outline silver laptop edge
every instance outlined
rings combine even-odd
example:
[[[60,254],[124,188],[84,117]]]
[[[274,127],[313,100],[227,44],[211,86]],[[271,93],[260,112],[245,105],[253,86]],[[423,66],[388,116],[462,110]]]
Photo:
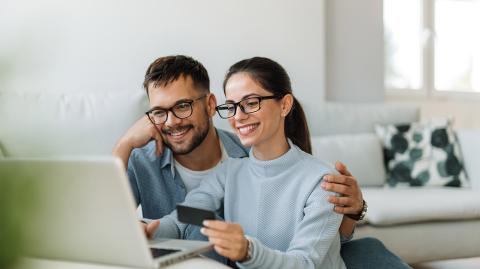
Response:
[[[118,159],[101,157],[90,159],[85,158],[51,159],[0,159],[0,176],[1,180],[10,179],[24,185],[34,191],[33,200],[36,209],[29,216],[24,232],[27,254],[32,256],[53,259],[110,264],[141,268],[162,267],[211,250],[213,245],[208,242],[184,240],[161,240],[148,242],[137,219],[136,206],[123,163]],[[154,259],[149,247],[180,250]]]

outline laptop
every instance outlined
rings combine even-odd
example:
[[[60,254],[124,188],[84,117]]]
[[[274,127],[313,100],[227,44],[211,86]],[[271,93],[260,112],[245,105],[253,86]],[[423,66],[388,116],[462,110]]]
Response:
[[[21,212],[28,216],[24,234],[27,256],[84,262],[99,263],[140,268],[156,268],[165,266],[211,250],[213,245],[208,242],[185,240],[163,239],[148,241],[137,217],[135,204],[124,167],[120,160],[111,158],[99,159],[42,160],[38,159],[0,159],[0,180],[14,180],[18,185],[19,194],[34,205],[34,211]]]

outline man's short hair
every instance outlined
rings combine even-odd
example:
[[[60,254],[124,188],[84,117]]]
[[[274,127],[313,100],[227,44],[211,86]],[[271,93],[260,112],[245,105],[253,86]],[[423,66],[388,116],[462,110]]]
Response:
[[[177,80],[182,76],[191,78],[195,87],[208,92],[210,91],[208,72],[202,64],[196,60],[190,57],[182,55],[171,56],[161,57],[155,60],[148,68],[145,75],[143,86],[148,96],[148,87],[152,82],[154,87],[161,86],[165,86]]]

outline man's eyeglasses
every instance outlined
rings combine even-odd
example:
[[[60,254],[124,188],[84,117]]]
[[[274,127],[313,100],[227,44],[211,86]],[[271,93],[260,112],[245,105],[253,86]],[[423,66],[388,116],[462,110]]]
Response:
[[[237,107],[240,107],[243,113],[249,114],[257,111],[261,109],[261,103],[263,100],[274,99],[280,99],[282,96],[273,95],[271,96],[259,96],[249,97],[242,100],[236,103],[227,103],[217,106],[216,109],[220,117],[225,119],[230,118],[236,115]]]
[[[184,100],[167,109],[153,108],[145,113],[149,118],[151,122],[157,125],[163,124],[167,121],[168,117],[168,112],[171,111],[174,116],[180,119],[187,118],[191,116],[193,112],[193,108],[192,104],[196,101],[207,97],[207,95],[203,95],[199,97],[192,100]]]

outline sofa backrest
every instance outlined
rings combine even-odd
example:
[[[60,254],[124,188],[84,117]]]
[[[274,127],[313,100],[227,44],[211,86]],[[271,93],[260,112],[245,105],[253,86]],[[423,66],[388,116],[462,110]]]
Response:
[[[148,101],[143,91],[139,90],[117,92],[93,92],[71,93],[41,92],[0,92],[0,156],[13,157],[51,157],[79,155],[110,155],[112,148],[120,137],[148,108]],[[314,154],[332,163],[338,160],[345,162],[353,174],[357,176],[361,184],[371,186],[381,185],[385,177],[380,142],[375,140],[373,129],[374,123],[392,123],[413,122],[419,120],[419,106],[408,104],[351,104],[327,102],[319,106],[317,115],[307,115],[310,123],[316,125],[318,132],[312,134]],[[477,154],[480,144],[475,147],[470,146],[473,141],[479,140],[480,132],[459,133],[460,142],[466,157],[466,167],[469,178],[480,178]]]
[[[312,139],[313,154],[317,157],[333,164],[337,161],[342,161],[357,179],[361,186],[381,186],[385,183],[386,175],[385,167],[383,161],[383,154],[381,142],[374,133],[374,124],[402,123],[406,123],[418,121],[420,113],[419,106],[413,104],[343,103],[326,103],[319,106],[318,110],[318,114],[314,116],[310,115],[310,124],[317,124],[322,128],[316,128],[319,132],[313,134]]]
[[[307,115],[310,125],[314,125],[318,128],[313,128],[317,131],[311,135],[314,136],[365,133],[374,133],[374,124],[401,123],[406,123],[418,121],[420,116],[420,109],[418,105],[412,104],[404,104],[390,103],[386,104],[380,103],[342,103],[328,102],[319,105],[315,115]]]
[[[380,140],[375,138],[373,127],[376,123],[384,124],[391,123],[407,123],[425,120],[432,118],[449,116],[453,117],[456,128],[456,132],[462,152],[465,169],[473,189],[480,189],[480,132],[478,119],[471,116],[471,107],[475,105],[468,102],[464,105],[457,103],[450,105],[449,110],[442,109],[442,103],[429,103],[420,104],[410,103],[362,104],[327,103],[319,107],[319,112],[313,120],[313,124],[318,124],[322,126],[319,133],[313,135],[312,144],[314,155],[329,162],[343,161],[354,175],[362,186],[381,186],[387,177],[383,163],[383,154]]]
[[[102,92],[66,93],[44,92],[0,92],[0,147],[6,157],[42,157],[80,155],[109,155],[120,136],[147,110],[148,104],[144,92],[139,90],[128,92]]]
[[[372,133],[366,133],[362,134],[346,134],[326,136],[318,136],[312,138],[313,151],[313,155],[323,160],[333,164],[337,161],[340,161],[346,165],[348,169],[357,179],[362,186],[381,186],[385,183],[386,173],[383,158],[382,146],[376,135]]]

